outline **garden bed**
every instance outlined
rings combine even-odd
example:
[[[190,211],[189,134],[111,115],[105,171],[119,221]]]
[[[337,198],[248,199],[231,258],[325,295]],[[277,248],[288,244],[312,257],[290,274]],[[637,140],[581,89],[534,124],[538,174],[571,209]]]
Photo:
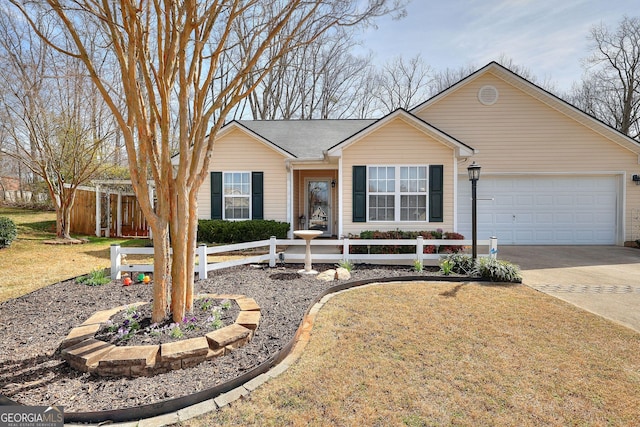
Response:
[[[0,303],[0,320],[5,330],[0,336],[0,394],[21,404],[42,406],[63,405],[66,412],[83,412],[109,410],[140,406],[188,395],[217,386],[239,376],[269,359],[287,345],[293,337],[306,311],[317,296],[327,289],[340,283],[319,281],[313,276],[298,275],[299,264],[269,269],[245,266],[212,272],[206,280],[196,282],[195,293],[219,293],[242,294],[255,299],[261,308],[262,316],[260,325],[250,343],[220,358],[202,363],[192,368],[168,372],[150,377],[126,378],[104,378],[74,370],[59,356],[59,345],[73,327],[83,322],[94,312],[140,301],[151,301],[152,285],[141,284],[125,287],[118,281],[99,286],[81,285],[72,280],[55,284],[15,299]],[[352,280],[392,277],[423,276],[427,278],[440,275],[437,271],[427,270],[418,274],[408,267],[380,266],[357,266],[352,273]],[[313,265],[319,272],[334,266]]]

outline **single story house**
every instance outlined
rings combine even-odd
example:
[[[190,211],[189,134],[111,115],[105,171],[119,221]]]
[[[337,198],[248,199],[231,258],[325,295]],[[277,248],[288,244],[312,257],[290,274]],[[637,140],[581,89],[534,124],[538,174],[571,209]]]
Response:
[[[640,186],[636,180],[640,172],[640,143],[628,137],[500,65],[493,62],[409,111],[400,109],[377,120],[233,121],[225,125],[217,136],[214,156],[209,166],[210,178],[199,190],[199,219],[269,219],[291,223],[291,229],[319,229],[329,236],[356,234],[364,230],[428,230],[441,229],[471,236],[471,188],[466,167],[474,161],[482,167],[478,188],[478,239],[496,236],[500,244],[567,244],[620,245],[640,238]]]

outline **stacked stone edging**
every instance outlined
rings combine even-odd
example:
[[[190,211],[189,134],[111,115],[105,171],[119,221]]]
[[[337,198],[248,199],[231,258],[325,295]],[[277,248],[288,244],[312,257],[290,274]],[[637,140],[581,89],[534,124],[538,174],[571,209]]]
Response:
[[[248,343],[259,325],[261,313],[260,308],[256,301],[243,295],[202,294],[195,298],[228,299],[235,300],[241,311],[233,324],[208,333],[204,336],[158,345],[132,346],[118,346],[96,339],[95,335],[113,315],[133,305],[138,306],[146,303],[140,302],[96,312],[79,326],[72,329],[60,345],[61,355],[74,369],[103,376],[125,376],[129,377],[150,376],[172,370],[189,368],[211,359],[222,356]]]

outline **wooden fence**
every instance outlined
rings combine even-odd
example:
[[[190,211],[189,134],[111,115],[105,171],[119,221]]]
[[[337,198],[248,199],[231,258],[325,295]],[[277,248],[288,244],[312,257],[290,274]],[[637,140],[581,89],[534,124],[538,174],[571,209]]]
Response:
[[[335,263],[347,260],[356,263],[396,262],[417,261],[422,263],[428,260],[438,261],[444,254],[424,254],[423,250],[425,246],[449,246],[453,244],[461,246],[470,246],[473,242],[468,239],[463,240],[433,239],[425,240],[422,236],[415,239],[351,239],[347,238],[337,239],[317,239],[311,241],[312,262],[318,261]],[[278,247],[289,246],[301,246],[306,244],[305,240],[299,239],[278,239],[273,237],[267,240],[220,246],[208,247],[204,245],[198,246],[196,254],[196,271],[200,278],[205,278],[208,272],[240,265],[268,262],[271,267],[276,266],[277,262],[303,262],[305,258],[305,253],[296,253],[278,252]],[[153,264],[131,264],[122,262],[122,255],[132,254],[153,255],[153,248],[125,247],[118,245],[111,245],[111,279],[120,279],[123,272],[153,272]],[[415,252],[403,254],[350,254],[350,246],[389,246],[416,246]],[[208,255],[225,254],[237,251],[245,251],[259,248],[268,249],[268,253],[252,256],[248,256],[229,261],[209,263],[207,259]],[[493,237],[487,240],[477,240],[478,246],[487,248],[486,253],[478,256],[496,258],[498,250],[497,238]],[[342,249],[333,253],[313,253],[313,247],[330,246]]]
[[[129,237],[148,237],[148,225],[135,196],[106,192],[101,194],[100,229],[106,232],[108,227],[108,236]],[[96,235],[96,195],[95,190],[87,189],[77,189],[76,198],[71,214],[71,232],[75,234]],[[120,227],[118,227],[118,210],[120,210]],[[118,209],[118,197],[120,197],[120,209]]]

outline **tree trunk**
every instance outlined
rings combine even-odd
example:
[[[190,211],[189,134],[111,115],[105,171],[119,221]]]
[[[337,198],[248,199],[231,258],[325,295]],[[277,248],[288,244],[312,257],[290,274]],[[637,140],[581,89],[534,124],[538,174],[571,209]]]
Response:
[[[188,199],[187,192],[184,185],[177,185],[172,207],[171,236],[171,242],[173,253],[171,273],[172,285],[171,290],[172,294],[171,305],[171,309],[174,322],[182,323],[186,313],[187,303],[187,285],[188,279],[187,274],[188,256],[187,258],[188,234]]]
[[[198,225],[197,206],[197,188],[190,190],[189,199],[189,205],[188,238],[188,242],[194,242],[187,249],[187,272],[186,295],[186,311],[192,311],[193,307],[195,273],[194,274],[195,264],[195,254],[197,242],[197,229]],[[199,262],[207,264],[206,256],[205,259],[200,259]],[[207,277],[201,277],[198,279],[202,280]]]
[[[68,204],[63,201],[58,208],[56,212],[57,220],[57,228],[56,237],[60,239],[71,239],[70,233],[71,215],[71,211],[72,205]]]
[[[161,322],[167,317],[169,308],[168,297],[168,284],[170,264],[170,249],[168,227],[162,223],[150,224],[153,233],[154,255],[153,299],[152,312],[152,322],[157,323]]]

